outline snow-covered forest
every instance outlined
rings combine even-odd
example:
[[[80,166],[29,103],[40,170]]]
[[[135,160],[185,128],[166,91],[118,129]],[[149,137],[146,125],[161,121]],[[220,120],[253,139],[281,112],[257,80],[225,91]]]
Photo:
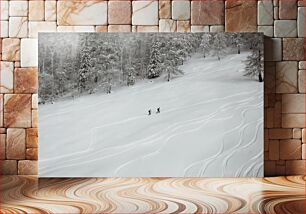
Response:
[[[245,75],[258,81],[263,81],[263,35],[256,33],[137,33],[42,33],[39,37],[39,100],[40,104],[57,101],[60,98],[65,98],[70,97],[75,98],[82,95],[91,94],[99,92],[107,93],[111,93],[114,88],[131,86],[135,84],[140,80],[161,77],[166,81],[170,81],[174,78],[184,75],[183,71],[179,67],[195,53],[201,53],[204,61],[206,57],[210,56],[220,60],[228,54],[235,53],[239,54],[243,50],[251,50],[251,53],[245,61]]]

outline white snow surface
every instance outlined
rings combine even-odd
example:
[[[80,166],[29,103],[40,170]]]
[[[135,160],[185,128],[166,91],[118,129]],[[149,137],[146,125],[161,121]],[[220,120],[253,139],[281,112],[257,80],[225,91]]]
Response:
[[[72,100],[66,100],[39,106],[39,177],[223,177],[263,177],[263,84],[244,76],[242,72],[244,67],[243,61],[250,52],[244,52],[240,55],[236,54],[228,55],[220,61],[213,58],[203,58],[197,53],[181,67],[185,74],[168,82],[163,78],[139,81],[134,86],[118,88],[110,94],[101,93],[83,96]],[[161,114],[155,113],[157,107],[161,108]],[[152,109],[152,116],[147,115],[148,109]]]

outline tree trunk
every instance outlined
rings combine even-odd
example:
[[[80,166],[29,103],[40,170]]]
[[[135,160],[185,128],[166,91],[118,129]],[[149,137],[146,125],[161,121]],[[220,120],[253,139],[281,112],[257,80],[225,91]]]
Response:
[[[52,87],[52,97],[54,97],[54,90],[55,86],[54,73],[54,53],[52,50],[52,59],[51,63],[52,71],[53,82]]]
[[[259,78],[259,82],[263,82],[262,76],[261,73],[259,73],[258,78]]]

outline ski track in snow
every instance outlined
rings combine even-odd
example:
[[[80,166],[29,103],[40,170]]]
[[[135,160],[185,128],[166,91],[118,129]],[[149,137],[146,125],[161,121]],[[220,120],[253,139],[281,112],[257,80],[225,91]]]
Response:
[[[152,81],[146,80],[141,81],[132,87],[123,87],[108,95],[100,93],[81,97],[74,100],[66,100],[51,104],[40,106],[39,111],[39,177],[88,177],[92,176],[103,177],[119,176],[124,177],[134,176],[145,177],[178,177],[185,176],[194,177],[198,176],[213,177],[221,176],[234,177],[250,177],[263,176],[263,84],[245,77],[241,72],[244,66],[242,62],[250,52],[244,52],[239,55],[235,54],[227,56],[220,61],[210,58],[203,59],[199,55],[195,55],[180,68],[184,71],[184,75],[167,82],[160,78]],[[161,114],[154,114],[156,107],[161,107]],[[145,115],[150,107],[153,112],[152,116]]]

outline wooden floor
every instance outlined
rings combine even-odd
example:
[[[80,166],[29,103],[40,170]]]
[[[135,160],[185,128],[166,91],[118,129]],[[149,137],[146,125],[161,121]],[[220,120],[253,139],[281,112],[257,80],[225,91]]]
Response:
[[[221,179],[201,178],[105,178],[63,179],[39,179],[35,177],[27,176],[4,176],[0,178],[1,191],[0,195],[1,203],[1,213],[110,213],[142,213],[146,212],[155,213],[161,212],[168,213],[180,212],[185,213],[271,213],[283,214],[287,213],[298,214],[305,213],[305,177],[300,176],[267,178],[262,179],[230,178]]]

